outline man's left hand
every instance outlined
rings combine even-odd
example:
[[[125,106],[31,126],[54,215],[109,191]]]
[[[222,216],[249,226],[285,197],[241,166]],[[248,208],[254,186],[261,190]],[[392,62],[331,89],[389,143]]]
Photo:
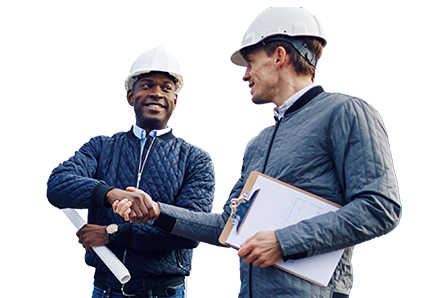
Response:
[[[92,251],[92,246],[102,246],[107,244],[110,242],[106,231],[106,226],[101,226],[90,224],[86,224],[75,234],[79,237],[79,241],[87,251]]]
[[[239,257],[244,258],[244,263],[251,263],[255,266],[259,266],[263,268],[273,265],[282,260],[283,256],[283,252],[274,231],[260,231],[262,232],[257,232],[254,236],[250,237],[241,247],[238,252]]]

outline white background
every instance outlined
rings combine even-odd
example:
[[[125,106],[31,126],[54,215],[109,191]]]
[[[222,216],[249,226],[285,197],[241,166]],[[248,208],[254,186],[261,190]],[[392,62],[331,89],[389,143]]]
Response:
[[[16,297],[45,297],[45,87],[45,6],[61,6],[62,1],[38,1],[42,4],[24,0],[11,5],[9,0],[0,11],[1,33],[1,97],[2,103],[1,132],[1,200],[2,204],[1,235],[2,268],[6,276],[0,296],[12,295]],[[404,121],[403,197],[404,231],[403,241],[404,297],[439,297],[442,293],[445,262],[441,255],[443,251],[442,243],[445,193],[442,186],[446,183],[444,171],[445,163],[443,143],[445,111],[444,74],[444,61],[441,57],[444,40],[443,8],[430,1],[422,1],[423,5],[410,5],[407,1],[381,1],[299,1],[300,6],[365,6],[375,16],[387,16],[395,31],[403,31],[403,99]],[[102,1],[63,1],[64,6],[103,6]],[[200,5],[198,1],[179,2],[167,1],[162,6],[193,6]],[[246,1],[242,6],[270,6],[275,3],[269,1]],[[147,6],[148,2],[126,1],[128,6]],[[122,1],[106,1],[107,6],[116,8]],[[225,1],[226,6],[237,6],[241,1]],[[296,5],[295,1],[281,2],[281,6]]]

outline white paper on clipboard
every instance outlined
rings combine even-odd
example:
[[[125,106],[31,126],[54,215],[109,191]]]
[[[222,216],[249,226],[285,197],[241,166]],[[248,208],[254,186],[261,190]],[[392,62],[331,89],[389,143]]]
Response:
[[[333,212],[339,209],[339,207],[327,201],[285,184],[262,174],[256,173],[258,176],[251,189],[254,190],[260,189],[258,194],[244,220],[238,234],[234,225],[226,240],[226,244],[237,248],[258,231],[273,230],[279,229],[328,212]],[[296,260],[280,261],[276,266],[300,277],[322,286],[327,286],[340,259],[343,253],[344,249],[332,252]]]

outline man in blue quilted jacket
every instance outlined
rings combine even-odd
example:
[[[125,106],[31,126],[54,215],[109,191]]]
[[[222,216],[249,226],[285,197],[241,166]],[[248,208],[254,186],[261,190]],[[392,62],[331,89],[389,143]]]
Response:
[[[249,85],[254,104],[274,103],[275,126],[267,127],[248,143],[244,155],[241,176],[233,188],[221,214],[196,213],[160,202],[153,202],[149,208],[155,225],[175,235],[219,245],[219,237],[231,213],[230,200],[239,196],[246,181],[252,171],[258,171],[289,184],[324,198],[341,206],[339,210],[314,217],[274,231],[263,231],[256,234],[242,245],[239,251],[241,284],[239,298],[289,297],[316,298],[348,298],[352,284],[351,256],[354,245],[388,233],[398,225],[401,212],[397,183],[384,124],[376,110],[363,100],[343,94],[326,92],[322,87],[314,84],[316,64],[326,43],[321,24],[314,16],[301,8],[269,8],[257,17],[245,33],[241,48],[232,55],[231,62],[247,68],[243,78]],[[328,284],[321,286],[272,266],[281,260],[288,261],[322,254],[343,249],[343,254]],[[124,201],[115,204],[116,211],[125,216],[132,203]],[[273,205],[276,199],[272,195],[270,200]]]
[[[199,212],[211,212],[214,190],[214,173],[211,158],[205,151],[174,136],[171,129],[167,124],[176,105],[179,91],[184,83],[178,63],[174,57],[163,48],[157,47],[141,54],[134,63],[125,84],[128,103],[134,108],[136,123],[130,131],[117,133],[111,137],[99,136],[93,138],[79,149],[73,156],[54,169],[48,181],[47,196],[51,204],[59,208],[88,208],[88,223],[76,233],[86,250],[86,263],[95,268],[93,297],[184,297],[184,281],[191,269],[192,250],[199,242],[170,234],[148,223],[148,211],[145,198],[141,191],[150,195],[153,200]],[[128,269],[131,275],[130,281],[122,285],[92,250],[93,246],[107,245]],[[131,201],[134,207],[130,216],[133,223],[126,221],[112,210],[111,205],[124,199]]]

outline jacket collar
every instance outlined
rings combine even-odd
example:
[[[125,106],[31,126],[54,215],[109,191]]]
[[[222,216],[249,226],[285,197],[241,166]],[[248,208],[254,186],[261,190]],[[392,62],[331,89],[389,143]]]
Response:
[[[315,86],[302,95],[292,106],[288,108],[284,115],[285,116],[298,110],[305,106],[307,104],[318,95],[323,92],[324,92],[324,89],[320,86]]]
[[[174,139],[175,137],[172,132],[172,130],[169,131],[169,132],[158,137],[158,138],[166,141],[169,140]],[[126,133],[127,137],[131,139],[135,139],[139,140],[139,139],[133,132],[133,127],[131,127],[131,129],[127,132]]]

